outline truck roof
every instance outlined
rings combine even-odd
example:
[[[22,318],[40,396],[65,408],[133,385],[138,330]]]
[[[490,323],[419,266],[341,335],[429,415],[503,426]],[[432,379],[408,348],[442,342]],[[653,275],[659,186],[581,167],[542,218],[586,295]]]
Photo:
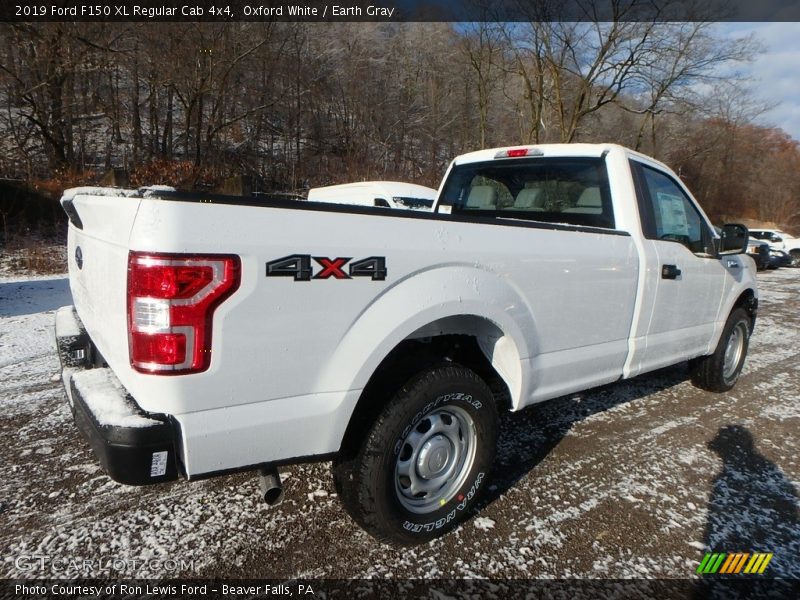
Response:
[[[668,170],[668,166],[644,154],[617,144],[607,143],[560,143],[558,144],[541,144],[500,147],[476,151],[457,156],[453,161],[453,165],[459,165],[492,160],[510,150],[522,150],[535,151],[537,156],[584,157],[600,157],[605,152],[617,150],[639,158],[647,162],[657,164]]]

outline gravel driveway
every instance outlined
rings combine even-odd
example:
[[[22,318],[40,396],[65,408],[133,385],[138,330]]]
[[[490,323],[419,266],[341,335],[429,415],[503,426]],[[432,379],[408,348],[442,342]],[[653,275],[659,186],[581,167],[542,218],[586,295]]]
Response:
[[[744,373],[735,390],[719,396],[692,388],[684,365],[543,404],[503,418],[498,468],[482,511],[452,534],[419,548],[396,548],[376,543],[355,525],[336,500],[327,463],[285,468],[286,500],[272,509],[258,501],[256,478],[245,474],[194,483],[181,482],[150,488],[125,487],[104,476],[73,424],[60,383],[51,332],[54,308],[71,302],[65,277],[0,279],[0,432],[0,540],[2,577],[90,576],[101,560],[116,559],[115,576],[154,576],[308,578],[466,578],[681,578],[692,577],[707,548],[731,552],[773,552],[768,575],[800,578],[800,302],[800,269],[760,273],[760,313]],[[51,557],[46,561],[30,562],[35,555]]]

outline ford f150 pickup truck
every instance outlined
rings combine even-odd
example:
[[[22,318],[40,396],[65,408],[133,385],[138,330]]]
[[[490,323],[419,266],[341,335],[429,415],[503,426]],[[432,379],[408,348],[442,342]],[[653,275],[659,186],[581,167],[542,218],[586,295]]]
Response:
[[[159,188],[67,190],[61,202],[69,217],[69,275],[74,304],[56,313],[56,333],[65,386],[76,423],[113,479],[128,484],[158,483],[183,477],[192,480],[247,469],[259,471],[265,500],[274,502],[282,493],[276,467],[293,462],[332,460],[335,486],[349,514],[377,539],[417,544],[448,531],[470,514],[489,479],[498,433],[498,413],[687,361],[694,384],[721,393],[733,387],[742,369],[758,307],[754,262],[745,255],[747,228],[727,224],[718,235],[688,190],[667,166],[617,145],[532,145],[484,150],[457,157],[448,168],[432,212],[180,193]]]

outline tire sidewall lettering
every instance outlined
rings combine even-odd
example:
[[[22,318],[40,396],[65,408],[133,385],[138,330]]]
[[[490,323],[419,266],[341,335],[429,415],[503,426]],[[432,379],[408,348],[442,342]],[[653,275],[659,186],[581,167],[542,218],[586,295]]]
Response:
[[[354,473],[358,494],[350,496],[343,494],[344,504],[366,530],[382,540],[388,539],[414,544],[443,535],[468,518],[475,510],[476,503],[487,483],[495,455],[499,421],[492,391],[478,374],[458,364],[436,365],[420,372],[398,389],[375,422],[359,453],[359,467]],[[460,485],[456,488],[452,479],[446,494],[436,492],[435,500],[412,510],[401,500],[397,477],[397,461],[410,435],[415,449],[425,442],[426,415],[439,412],[456,414],[466,412],[474,422],[470,426],[477,437],[469,466],[463,464],[458,474]],[[344,491],[351,480],[342,479],[340,485]]]

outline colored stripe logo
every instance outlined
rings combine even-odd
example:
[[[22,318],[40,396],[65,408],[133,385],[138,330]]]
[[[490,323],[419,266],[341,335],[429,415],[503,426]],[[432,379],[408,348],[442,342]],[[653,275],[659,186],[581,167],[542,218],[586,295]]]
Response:
[[[762,574],[766,569],[773,556],[773,553],[706,553],[703,559],[695,571],[699,574]]]

